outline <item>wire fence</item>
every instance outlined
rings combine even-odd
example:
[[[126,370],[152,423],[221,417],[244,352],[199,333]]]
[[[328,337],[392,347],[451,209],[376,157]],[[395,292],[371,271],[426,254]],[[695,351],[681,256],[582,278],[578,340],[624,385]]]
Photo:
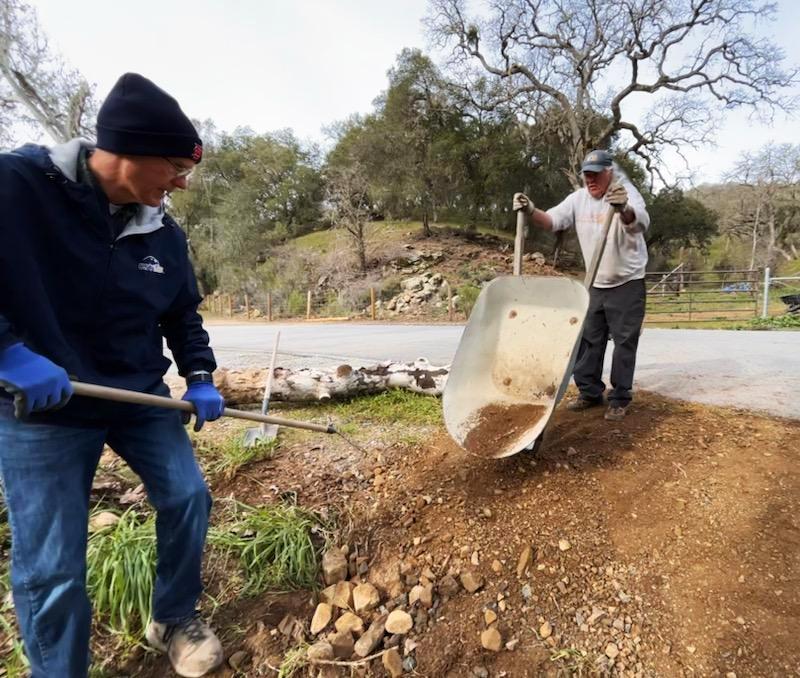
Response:
[[[274,290],[253,294],[240,293],[236,294],[217,293],[206,297],[201,308],[203,312],[224,318],[271,321],[360,320],[465,322],[481,289],[468,283],[457,288],[439,274],[428,273],[403,281],[400,291],[383,289],[379,283],[354,290],[312,289]],[[771,277],[768,269],[690,270],[680,265],[670,271],[655,271],[646,273],[647,301],[645,322],[649,324],[690,323],[745,320],[750,318],[776,316],[788,313],[800,314],[800,277]]]

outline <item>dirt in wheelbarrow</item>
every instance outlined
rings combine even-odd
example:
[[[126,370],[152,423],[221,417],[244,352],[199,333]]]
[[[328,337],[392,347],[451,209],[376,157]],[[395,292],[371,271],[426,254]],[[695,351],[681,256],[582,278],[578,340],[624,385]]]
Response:
[[[476,423],[467,435],[464,441],[464,448],[469,452],[478,456],[492,458],[503,455],[509,445],[513,444],[520,436],[540,419],[547,410],[546,406],[530,404],[521,405],[499,404],[491,404],[478,411],[475,416]]]

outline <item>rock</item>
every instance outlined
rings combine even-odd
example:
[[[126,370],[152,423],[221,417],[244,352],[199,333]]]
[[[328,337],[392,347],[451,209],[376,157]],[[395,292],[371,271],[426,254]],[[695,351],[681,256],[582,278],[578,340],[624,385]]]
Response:
[[[349,609],[353,607],[353,590],[354,586],[351,582],[345,581],[340,581],[335,584],[324,589],[321,593],[322,600],[340,609]]]
[[[561,539],[558,543],[559,550],[563,552],[567,551],[571,549],[571,545],[569,541],[566,539]]]
[[[532,590],[530,584],[525,584],[521,590],[521,595],[525,601],[529,601],[532,597]]]
[[[368,656],[378,645],[382,639],[385,629],[387,617],[382,615],[372,623],[368,629],[355,644],[354,649],[355,653],[362,658]]]
[[[347,631],[359,636],[364,632],[364,622],[360,617],[350,612],[345,612],[335,623],[335,627],[337,631]]]
[[[486,626],[489,626],[497,620],[497,614],[492,610],[488,608],[484,610],[484,619]]]
[[[613,642],[609,642],[606,646],[604,652],[607,657],[612,660],[616,658],[619,654],[619,649],[617,645]]]
[[[490,627],[481,633],[481,644],[484,649],[495,652],[499,652],[503,646],[502,636],[498,630],[494,627]]]
[[[340,549],[336,548],[332,548],[325,552],[322,561],[323,576],[326,584],[330,586],[346,579],[348,572],[348,564],[347,559]]]
[[[509,651],[513,651],[519,643],[519,639],[518,638],[514,638],[509,641],[505,644],[506,649]]]
[[[419,601],[420,604],[426,608],[432,607],[433,601],[433,584],[429,584],[425,586],[417,585],[412,588],[409,594],[409,605],[413,606],[415,602]]]
[[[483,587],[484,583],[483,577],[480,574],[469,571],[461,572],[460,580],[463,587],[470,593],[474,593]]]
[[[320,641],[310,646],[307,650],[307,656],[309,660],[319,660],[328,661],[334,659],[334,651],[333,646],[328,642]]]
[[[312,635],[316,635],[319,633],[330,623],[333,616],[333,609],[331,605],[327,603],[319,603],[313,616],[310,627],[310,631]]]
[[[476,666],[472,668],[472,675],[476,678],[489,678],[489,672],[485,667],[481,666]]]
[[[411,615],[404,611],[399,609],[393,611],[388,615],[385,626],[385,629],[388,633],[399,634],[403,635],[408,633],[414,625]]]
[[[249,654],[242,650],[235,652],[229,657],[228,661],[229,667],[235,671],[241,671],[244,667],[249,658]]]
[[[382,663],[385,670],[389,673],[392,678],[396,678],[402,675],[403,671],[402,659],[399,652],[396,648],[392,648],[382,655]]]
[[[346,631],[338,631],[335,633],[328,635],[326,639],[333,649],[334,657],[338,659],[348,659],[352,656],[354,649],[354,641],[351,633]]]
[[[539,634],[542,639],[549,638],[552,634],[552,626],[549,621],[544,621],[546,622],[542,623],[539,629]]]
[[[353,591],[353,607],[356,613],[360,613],[367,612],[377,607],[380,603],[380,596],[375,586],[369,583],[357,585]]]
[[[457,580],[452,576],[448,574],[441,579],[438,585],[439,593],[444,596],[451,597],[455,596],[459,592],[461,588]]]
[[[89,532],[95,532],[114,526],[119,522],[120,518],[117,514],[107,511],[103,511],[92,516],[89,522]]]
[[[491,568],[494,573],[499,574],[501,573],[503,568],[502,563],[498,560],[496,559],[492,561]]]
[[[524,548],[519,557],[516,572],[518,578],[521,578],[524,574],[530,563],[532,554],[532,548],[528,545],[524,547]]]

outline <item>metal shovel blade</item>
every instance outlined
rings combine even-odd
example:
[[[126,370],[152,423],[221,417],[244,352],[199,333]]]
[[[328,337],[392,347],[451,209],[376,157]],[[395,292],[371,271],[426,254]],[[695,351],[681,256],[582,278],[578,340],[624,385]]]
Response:
[[[448,432],[466,451],[482,456],[496,458],[512,455],[535,443],[544,430],[556,405],[563,396],[570,379],[589,299],[587,289],[577,281],[558,277],[506,276],[495,279],[483,289],[472,312],[453,361],[443,396],[444,419]]]
[[[244,447],[252,447],[264,442],[275,440],[278,432],[278,425],[263,423],[259,427],[246,430],[243,441]],[[261,413],[267,416],[269,409],[269,405],[280,336],[280,330],[276,334],[263,396]]]

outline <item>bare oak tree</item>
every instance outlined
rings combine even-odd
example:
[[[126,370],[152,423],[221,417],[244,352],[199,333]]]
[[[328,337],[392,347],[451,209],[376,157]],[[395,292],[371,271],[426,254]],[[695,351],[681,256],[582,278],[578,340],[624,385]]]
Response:
[[[39,26],[36,14],[32,7],[22,0],[0,0],[0,145],[13,142],[12,126],[16,123],[30,126],[46,133],[58,143],[77,136],[91,137],[96,108],[92,88],[78,72],[68,67],[59,56],[52,51]]]
[[[361,273],[366,275],[367,269],[366,244],[366,225],[370,217],[371,207],[369,196],[369,182],[365,168],[357,158],[352,158],[349,163],[328,168],[326,180],[327,199],[330,206],[330,217],[335,227],[344,229],[349,235],[355,251]]]
[[[742,197],[741,220],[751,226],[751,269],[758,263],[768,266],[774,266],[778,254],[788,261],[798,257],[800,242],[800,145],[770,143],[755,153],[746,153],[726,177],[727,181],[739,187],[739,192]]]
[[[671,148],[681,156],[684,147],[712,141],[715,124],[722,111],[746,106],[763,116],[794,109],[796,102],[783,91],[797,82],[798,69],[784,66],[784,53],[769,40],[747,32],[775,15],[775,4],[750,0],[490,0],[482,18],[468,17],[465,0],[433,0],[427,21],[432,39],[441,48],[450,48],[447,66],[451,81],[468,95],[474,105],[487,110],[507,105],[522,116],[541,121],[539,132],[557,135],[570,149],[570,167],[563,168],[576,184],[579,163],[589,150],[616,142],[620,149],[640,157],[652,177],[667,182],[659,167],[664,149]]]

